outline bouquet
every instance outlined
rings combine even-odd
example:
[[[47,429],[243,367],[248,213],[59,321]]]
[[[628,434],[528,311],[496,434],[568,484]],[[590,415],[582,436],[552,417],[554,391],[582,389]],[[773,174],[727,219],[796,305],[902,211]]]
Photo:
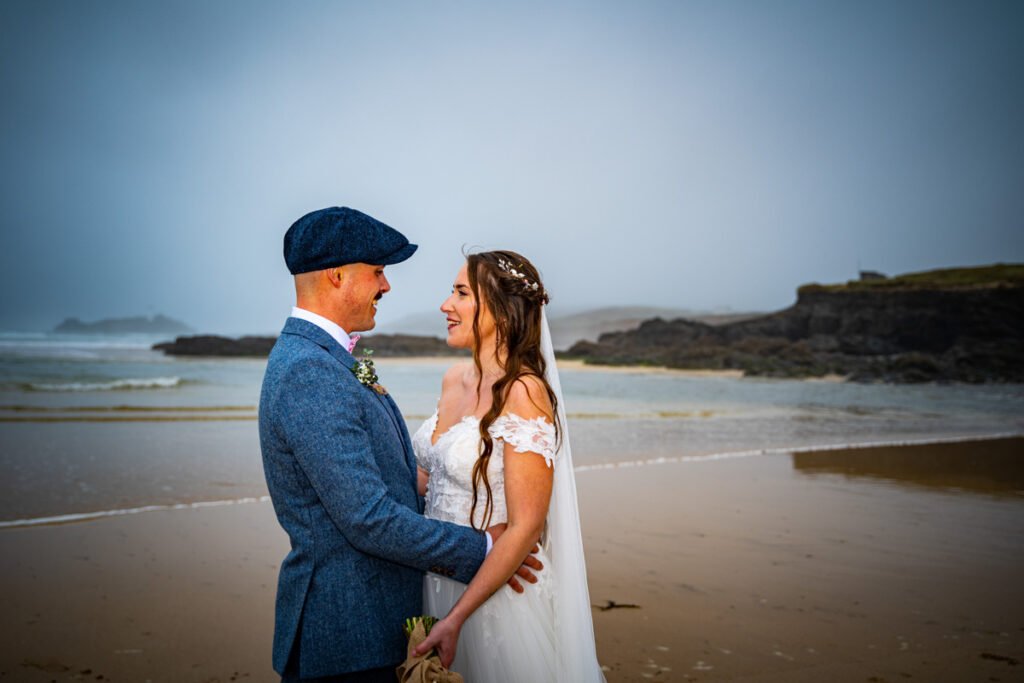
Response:
[[[462,676],[443,667],[437,654],[433,649],[423,656],[413,656],[413,650],[425,640],[430,630],[438,620],[431,616],[407,618],[403,628],[408,638],[407,653],[407,658],[397,669],[399,683],[464,683]]]

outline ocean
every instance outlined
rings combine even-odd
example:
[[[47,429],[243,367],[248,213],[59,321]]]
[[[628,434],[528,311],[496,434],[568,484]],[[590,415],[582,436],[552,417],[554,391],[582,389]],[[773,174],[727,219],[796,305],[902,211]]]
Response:
[[[82,517],[124,514],[161,507],[241,504],[266,497],[256,425],[256,409],[265,363],[263,359],[185,359],[168,357],[149,348],[160,339],[141,336],[109,337],[3,333],[0,342],[0,526],[26,526]],[[753,379],[645,369],[594,368],[565,363],[561,375],[576,468],[581,470],[639,466],[841,448],[853,445],[913,443],[1024,434],[1024,385],[887,385],[808,380]],[[411,432],[433,412],[447,359],[379,359],[378,374],[405,414]]]

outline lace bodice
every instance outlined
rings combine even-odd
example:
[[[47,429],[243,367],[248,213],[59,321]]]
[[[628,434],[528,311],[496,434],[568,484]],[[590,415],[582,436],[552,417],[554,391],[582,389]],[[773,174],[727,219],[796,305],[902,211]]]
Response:
[[[435,445],[430,442],[437,426],[438,416],[436,410],[431,418],[425,421],[414,435],[412,441],[418,465],[429,473],[430,477],[426,496],[426,516],[469,526],[472,507],[472,471],[480,451],[479,421],[474,415],[467,416],[439,436]],[[491,485],[493,505],[491,525],[508,521],[504,490],[504,444],[510,445],[517,453],[533,452],[542,455],[551,467],[556,456],[554,426],[542,417],[529,420],[514,414],[505,414],[496,419],[489,429],[495,447],[488,466],[488,479]],[[477,523],[481,523],[486,499],[486,491],[481,482],[478,492],[478,502],[475,514]]]

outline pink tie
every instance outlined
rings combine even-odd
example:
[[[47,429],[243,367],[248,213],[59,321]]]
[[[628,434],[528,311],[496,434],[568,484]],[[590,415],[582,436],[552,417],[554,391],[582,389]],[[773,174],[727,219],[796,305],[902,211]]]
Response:
[[[357,334],[349,336],[349,342],[346,350],[351,354],[357,343],[361,338],[361,336]]]

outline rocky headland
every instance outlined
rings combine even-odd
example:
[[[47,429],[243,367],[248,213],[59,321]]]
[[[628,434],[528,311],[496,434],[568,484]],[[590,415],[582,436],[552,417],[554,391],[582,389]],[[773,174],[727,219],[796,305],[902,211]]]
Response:
[[[1024,382],[1024,265],[996,265],[987,267],[950,269],[854,281],[835,285],[810,284],[800,287],[795,305],[773,314],[716,326],[685,319],[665,320],[657,318],[642,323],[636,330],[604,334],[595,342],[581,341],[563,355],[596,364],[625,365],[651,365],[691,369],[738,369],[751,376],[810,377],[834,374],[861,381],[916,382],[936,381],[987,382]]]
[[[152,348],[173,356],[242,357],[266,357],[276,341],[276,336],[247,336],[236,338],[211,335],[180,336],[173,341],[156,344]],[[450,347],[441,339],[436,337],[401,334],[379,334],[363,336],[356,350],[357,356],[360,350],[372,349],[374,357],[422,357],[463,355],[467,353]]]

